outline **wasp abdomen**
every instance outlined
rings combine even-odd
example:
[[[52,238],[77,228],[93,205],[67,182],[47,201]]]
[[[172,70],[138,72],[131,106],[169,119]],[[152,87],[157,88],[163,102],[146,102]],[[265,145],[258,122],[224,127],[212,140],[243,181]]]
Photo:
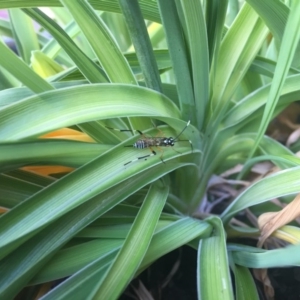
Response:
[[[144,140],[139,140],[137,141],[133,144],[133,147],[139,149],[143,149],[148,147],[148,144],[147,146]]]

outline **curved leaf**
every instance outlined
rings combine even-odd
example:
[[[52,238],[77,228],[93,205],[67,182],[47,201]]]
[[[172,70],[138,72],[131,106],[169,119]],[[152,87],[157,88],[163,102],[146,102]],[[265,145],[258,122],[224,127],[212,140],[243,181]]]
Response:
[[[96,84],[92,85],[66,88],[33,96],[3,108],[0,112],[0,142],[5,142],[14,141],[40,135],[47,132],[60,128],[80,123],[102,119],[122,117],[139,116],[148,116],[160,118],[180,118],[180,114],[176,106],[167,98],[163,95],[148,89],[136,86],[124,85],[102,84]]]

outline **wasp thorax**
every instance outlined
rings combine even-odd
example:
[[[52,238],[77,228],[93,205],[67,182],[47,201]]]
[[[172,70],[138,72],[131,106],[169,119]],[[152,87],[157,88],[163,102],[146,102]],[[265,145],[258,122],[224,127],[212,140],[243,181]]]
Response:
[[[174,146],[175,144],[174,138],[170,137],[169,138],[165,138],[163,141],[164,145],[167,146]]]

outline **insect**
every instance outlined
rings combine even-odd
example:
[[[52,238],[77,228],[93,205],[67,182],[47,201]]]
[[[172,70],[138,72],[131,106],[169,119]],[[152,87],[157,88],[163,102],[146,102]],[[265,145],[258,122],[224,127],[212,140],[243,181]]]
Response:
[[[148,148],[152,151],[151,152],[150,154],[138,157],[134,160],[128,162],[123,165],[127,165],[135,161],[143,159],[147,160],[146,159],[151,156],[157,155],[156,151],[153,150],[152,147],[155,147],[161,151],[162,151],[162,154],[160,156],[161,162],[165,163],[163,159],[163,150],[161,147],[173,147],[177,141],[186,141],[190,143],[192,151],[193,153],[193,146],[191,141],[189,140],[179,140],[179,138],[190,124],[189,120],[182,130],[175,138],[171,137],[150,137],[145,135],[139,130],[134,130],[137,132],[141,135],[141,138],[139,139],[132,145],[124,146],[127,147],[131,147],[139,149],[143,149]],[[132,132],[132,130],[126,129],[117,129],[105,126],[109,129],[123,132],[128,132],[126,131]],[[181,153],[179,152],[172,148],[175,152]]]

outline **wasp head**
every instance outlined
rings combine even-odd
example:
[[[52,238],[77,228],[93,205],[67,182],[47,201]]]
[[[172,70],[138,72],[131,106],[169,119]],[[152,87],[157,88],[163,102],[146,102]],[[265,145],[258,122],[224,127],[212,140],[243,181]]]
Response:
[[[168,137],[170,138],[166,138],[163,140],[164,146],[174,146],[175,145],[175,141],[173,137]]]

